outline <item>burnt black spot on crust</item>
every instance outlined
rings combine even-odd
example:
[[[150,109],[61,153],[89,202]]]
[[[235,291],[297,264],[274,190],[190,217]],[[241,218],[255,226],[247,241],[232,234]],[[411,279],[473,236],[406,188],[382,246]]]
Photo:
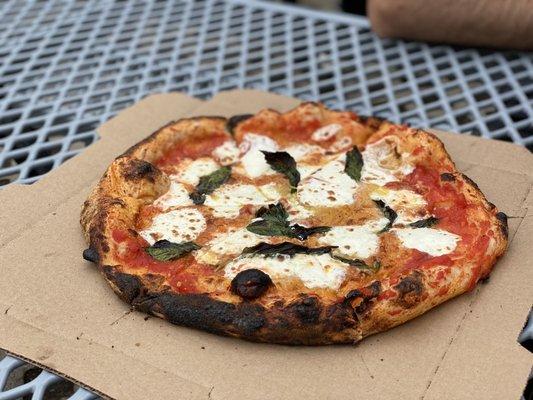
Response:
[[[242,122],[254,116],[252,115],[254,114],[242,114],[238,115],[235,115],[229,118],[226,124],[226,127],[227,131],[234,135],[234,129]]]
[[[314,324],[318,323],[321,311],[321,305],[319,301],[316,297],[306,296],[305,298],[299,299],[292,303],[288,307],[290,312],[296,316],[296,318],[304,324]]]
[[[153,183],[159,171],[150,163],[143,160],[135,159],[130,159],[125,167],[123,175],[126,180],[137,181],[135,180],[146,179]]]
[[[264,308],[254,303],[243,303],[236,305],[211,299],[207,295],[199,294],[180,295],[172,293],[160,293],[152,298],[148,298],[137,301],[133,304],[135,308],[147,312],[157,315],[163,315],[169,322],[180,325],[197,328],[216,333],[231,333],[245,336],[251,336],[265,325],[266,321],[264,314]]]
[[[260,270],[256,269],[248,269],[238,273],[233,279],[231,283],[231,291],[245,299],[249,300],[257,298],[264,294],[268,288],[268,287],[272,285],[272,280],[267,274]]]
[[[97,250],[91,247],[89,247],[83,251],[82,255],[84,260],[94,263],[98,263],[99,259],[99,255]]]
[[[442,181],[449,182],[455,181],[455,178],[453,174],[449,173],[442,173],[440,176],[440,178]]]
[[[327,324],[329,329],[330,329],[334,332],[340,332],[348,328],[351,328],[357,325],[357,321],[354,317],[352,308],[343,303],[336,303],[326,307],[324,324]]]
[[[417,270],[410,275],[401,279],[401,281],[393,288],[399,293],[398,302],[406,308],[410,308],[418,303],[424,291],[424,285],[422,281],[422,275]]]
[[[369,310],[371,305],[376,297],[378,297],[381,292],[381,285],[380,281],[374,281],[368,286],[364,288],[360,289],[356,289],[351,291],[345,296],[344,303],[345,305],[353,307],[353,312],[355,317],[359,318]]]
[[[141,281],[137,276],[123,273],[118,271],[112,266],[103,266],[103,271],[108,280],[112,282],[115,286],[118,291],[119,296],[126,302],[131,303],[137,298],[141,295],[142,289]]]
[[[103,227],[102,229],[104,219],[107,215],[107,211],[101,210],[94,219],[98,222],[91,226],[89,230],[90,243],[90,247],[97,249],[105,253],[109,252],[110,249],[105,236],[103,232],[104,232]]]
[[[508,235],[508,218],[506,214],[502,212],[499,212],[495,214],[496,217],[500,223],[500,228],[503,234],[507,239]]]

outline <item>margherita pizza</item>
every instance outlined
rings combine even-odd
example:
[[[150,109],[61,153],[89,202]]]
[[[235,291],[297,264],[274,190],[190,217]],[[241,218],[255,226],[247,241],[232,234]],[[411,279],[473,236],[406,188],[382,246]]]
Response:
[[[90,246],[83,257],[96,263],[115,292],[134,308],[182,325],[261,342],[311,345],[354,342],[409,320],[445,301],[471,289],[488,274],[507,246],[507,217],[487,201],[474,182],[458,172],[440,140],[430,133],[347,112],[331,111],[317,103],[305,103],[285,114],[266,109],[255,115],[243,115],[230,118],[196,117],[170,123],[127,151],[112,163],[82,208],[81,223]]]

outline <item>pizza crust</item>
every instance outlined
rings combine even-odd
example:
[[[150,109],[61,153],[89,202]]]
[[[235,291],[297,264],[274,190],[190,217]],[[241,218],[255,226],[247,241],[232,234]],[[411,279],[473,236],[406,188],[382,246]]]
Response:
[[[314,345],[337,343],[354,343],[369,335],[385,330],[414,318],[446,300],[472,289],[473,265],[464,265],[449,279],[447,292],[437,296],[436,291],[442,289],[429,287],[429,277],[434,272],[430,269],[408,273],[395,282],[387,278],[370,281],[365,287],[352,290],[340,302],[324,291],[317,290],[315,295],[282,288],[277,295],[247,302],[232,294],[214,296],[206,289],[205,293],[176,293],[161,276],[143,271],[129,271],[127,265],[121,265],[113,255],[111,243],[114,229],[132,229],[136,216],[144,205],[151,204],[169,189],[170,182],[166,174],[153,165],[170,147],[187,137],[204,137],[214,131],[223,132],[228,136],[251,117],[247,115],[228,119],[217,117],[200,117],[184,119],[168,124],[118,157],[110,166],[83,206],[81,216],[81,224],[91,252],[100,270],[115,292],[135,309],[163,318],[172,323],[217,333],[261,342]],[[495,233],[495,242],[481,265],[474,282],[487,277],[496,261],[506,250],[508,233],[506,216],[489,203],[473,181],[457,171],[442,142],[435,136],[423,130],[406,130],[406,142],[414,146],[423,145],[431,150],[422,156],[437,160],[446,172],[446,180],[451,184],[462,185],[462,192],[469,202],[476,204],[481,217],[488,219]],[[359,144],[371,143],[387,136],[395,125],[372,118],[357,118],[364,132]],[[296,118],[309,112],[322,113],[325,122],[335,121],[335,114],[315,103],[305,103],[290,112]],[[263,125],[273,124],[279,113],[271,109],[258,113]],[[392,295],[384,296],[392,290]]]

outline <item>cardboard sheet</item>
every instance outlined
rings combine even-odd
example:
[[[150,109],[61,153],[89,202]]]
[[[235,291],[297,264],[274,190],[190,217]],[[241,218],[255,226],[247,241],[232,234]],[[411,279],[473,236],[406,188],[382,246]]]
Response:
[[[530,250],[533,233],[533,157],[523,148],[511,144],[438,132],[459,168],[477,182],[488,199],[509,215],[511,244],[508,253],[497,265],[488,284],[479,286],[471,293],[459,297],[402,326],[367,339],[355,346],[295,347],[249,343],[172,325],[130,310],[128,306],[117,298],[95,268],[80,257],[85,245],[78,222],[81,204],[112,159],[160,126],[186,115],[230,115],[255,111],[267,107],[286,110],[298,104],[297,100],[255,91],[234,91],[220,94],[205,103],[177,94],[157,95],[147,98],[100,127],[101,140],[32,186],[10,186],[0,192],[0,274],[0,347],[62,374],[113,399],[328,399],[488,399],[519,398],[531,367],[532,357],[516,340],[533,299],[533,268]]]

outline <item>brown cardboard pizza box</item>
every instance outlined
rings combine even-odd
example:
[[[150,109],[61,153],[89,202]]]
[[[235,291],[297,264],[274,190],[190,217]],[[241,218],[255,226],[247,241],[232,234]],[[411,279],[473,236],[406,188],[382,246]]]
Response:
[[[80,257],[85,245],[78,221],[81,204],[113,158],[167,122],[188,115],[230,115],[257,111],[266,107],[286,110],[298,104],[298,100],[256,91],[222,92],[207,103],[178,94],[153,95],[126,110],[99,128],[101,140],[31,186],[12,185],[0,191],[0,274],[0,348],[68,377],[110,398],[131,400],[152,399],[420,399],[519,399],[531,366],[531,356],[516,340],[532,302],[533,264],[530,250],[533,233],[533,156],[525,149],[511,144],[440,132],[440,136],[460,169],[476,181],[488,198],[510,217],[510,249],[495,268],[489,283],[453,300],[402,326],[368,338],[354,346],[293,347],[252,343],[176,326],[134,311],[115,296],[97,270]]]

